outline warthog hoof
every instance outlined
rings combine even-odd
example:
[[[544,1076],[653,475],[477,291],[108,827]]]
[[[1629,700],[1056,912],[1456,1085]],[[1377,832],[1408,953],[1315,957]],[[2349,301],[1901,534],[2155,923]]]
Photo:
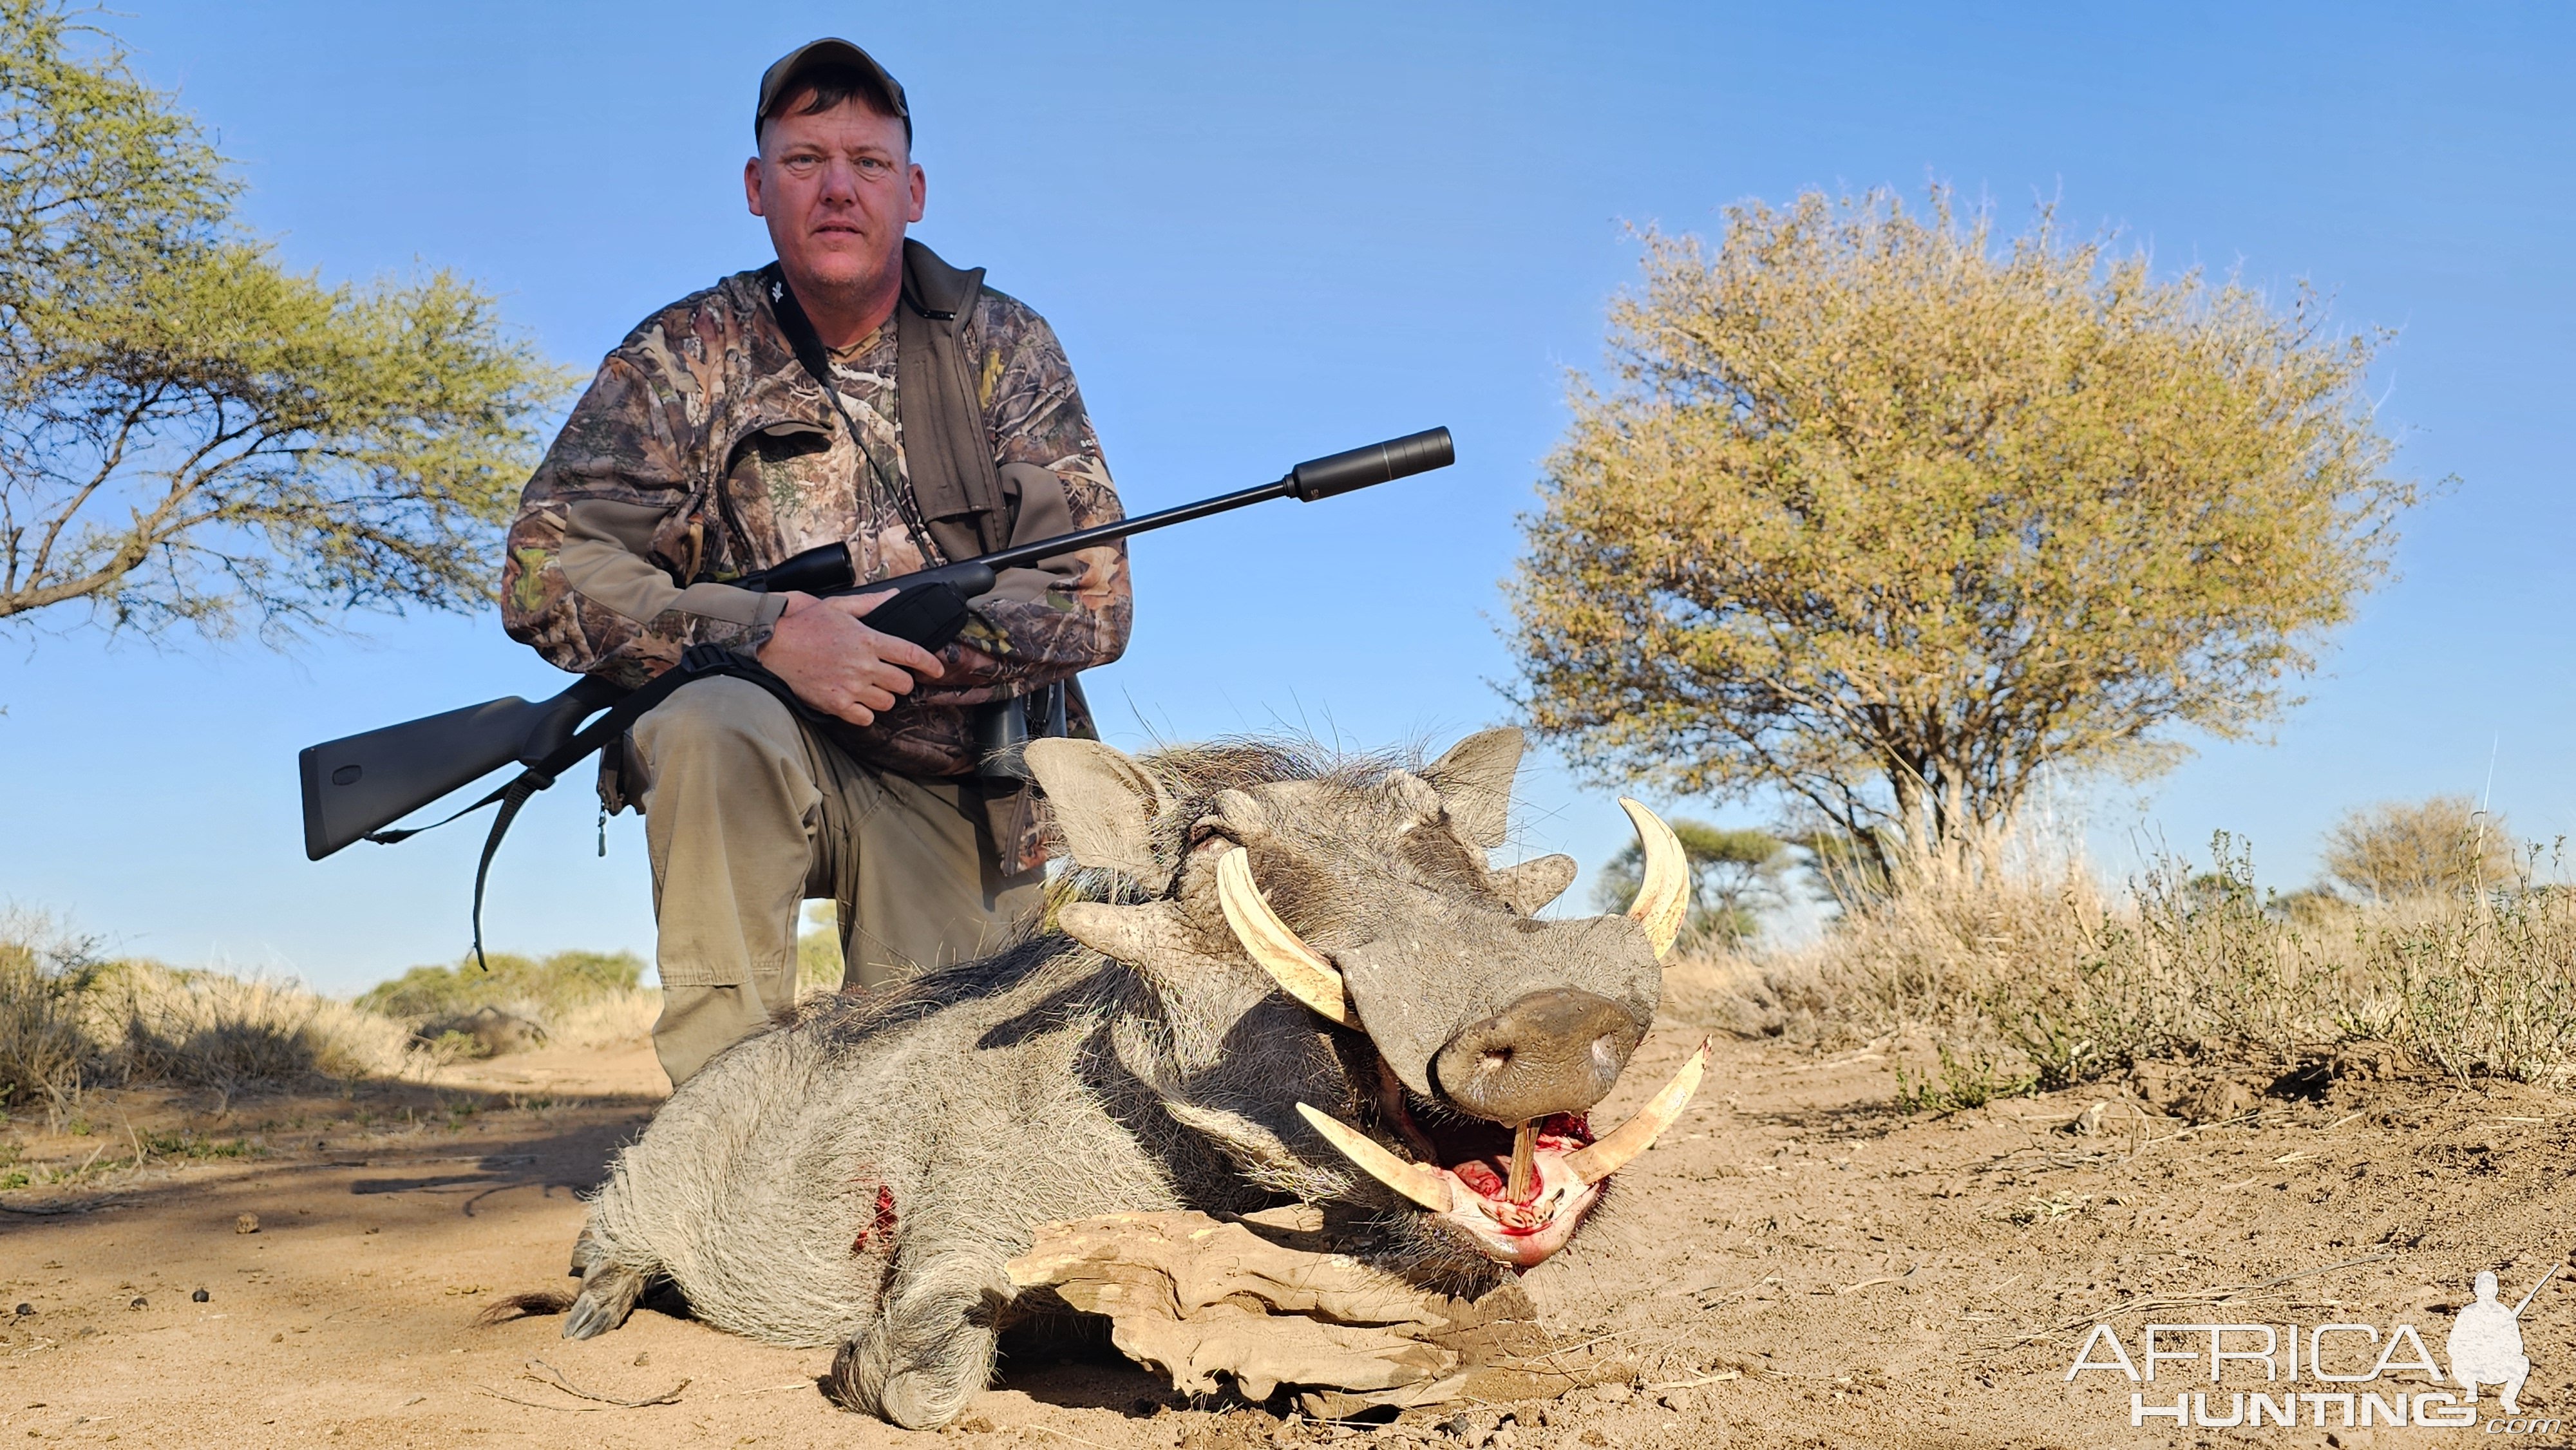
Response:
[[[590,1276],[568,1314],[561,1334],[568,1339],[586,1339],[619,1327],[629,1315],[647,1287],[647,1276],[638,1270],[615,1267],[600,1267]]]

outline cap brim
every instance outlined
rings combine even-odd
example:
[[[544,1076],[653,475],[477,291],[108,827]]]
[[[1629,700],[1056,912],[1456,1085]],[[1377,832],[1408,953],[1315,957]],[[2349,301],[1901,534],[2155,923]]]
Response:
[[[860,69],[874,78],[882,87],[896,114],[909,122],[908,104],[902,87],[875,59],[857,45],[836,37],[823,37],[799,47],[772,64],[762,76],[755,113],[755,129],[772,114],[777,105],[792,92],[794,83],[802,73],[821,65],[844,65]]]

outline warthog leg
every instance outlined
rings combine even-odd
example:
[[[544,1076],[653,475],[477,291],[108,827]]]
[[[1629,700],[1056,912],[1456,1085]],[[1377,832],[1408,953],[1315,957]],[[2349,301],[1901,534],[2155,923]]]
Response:
[[[587,1339],[621,1326],[647,1288],[648,1277],[644,1272],[594,1259],[586,1272],[583,1287],[568,1313],[561,1335],[568,1339]]]
[[[908,1430],[935,1430],[955,1418],[968,1399],[988,1385],[994,1365],[999,1313],[1011,1295],[1004,1259],[988,1239],[972,1244],[941,1245],[909,1226],[894,1271],[868,1330],[841,1347],[825,1386],[830,1395],[851,1408],[876,1414]]]

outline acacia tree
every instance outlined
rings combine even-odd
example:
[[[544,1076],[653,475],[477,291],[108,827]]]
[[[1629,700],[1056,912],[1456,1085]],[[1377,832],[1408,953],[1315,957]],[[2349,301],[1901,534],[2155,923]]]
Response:
[[[496,531],[533,459],[541,419],[567,381],[503,326],[488,295],[447,273],[353,289],[289,272],[233,222],[234,188],[192,118],[131,75],[112,39],[72,21],[53,0],[0,0],[0,625],[92,622],[150,633],[184,622],[217,637],[251,621],[273,643],[350,606],[473,608],[490,597]]]
[[[1762,911],[1787,904],[1786,877],[1794,864],[1790,844],[1760,830],[1719,827],[1677,816],[1667,821],[1682,847],[1691,880],[1691,909],[1683,927],[1686,940],[1730,948],[1756,935]],[[1644,874],[1642,845],[1632,841],[1605,863],[1596,882],[1595,902],[1604,912],[1619,912],[1636,899]]]
[[[1919,216],[1888,194],[1733,208],[1720,246],[1648,232],[1643,287],[1613,305],[1608,385],[1578,385],[1571,430],[1550,460],[1511,595],[1526,717],[1592,777],[1730,797],[1772,788],[1813,811],[1882,870],[1968,864],[2050,767],[2151,766],[2172,754],[2177,727],[2236,737],[2278,714],[2287,682],[2386,569],[2395,519],[2417,493],[2385,473],[2393,445],[2375,428],[2360,386],[2381,334],[2335,333],[2306,289],[2281,310],[2237,283],[2152,276],[2148,257],[2059,236],[2045,210],[2030,233],[1999,246],[1984,212],[1961,216],[1939,188]]]
[[[2327,833],[2320,856],[2326,874],[2367,899],[2383,902],[2418,896],[2471,894],[2517,882],[2523,874],[2523,848],[2499,814],[2489,813],[2466,795],[2444,795],[2417,802],[2385,802],[2348,811]]]

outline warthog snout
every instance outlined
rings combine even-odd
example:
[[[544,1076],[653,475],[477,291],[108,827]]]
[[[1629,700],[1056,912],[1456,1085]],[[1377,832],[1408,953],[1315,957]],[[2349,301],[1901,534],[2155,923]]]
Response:
[[[1603,996],[1573,988],[1555,988],[1526,994],[1501,1012],[1460,1031],[1438,1054],[1433,1067],[1441,1089],[1461,1108],[1497,1122],[1515,1124],[1556,1114],[1581,1114],[1609,1093],[1643,1035],[1643,1029],[1623,1007]]]

